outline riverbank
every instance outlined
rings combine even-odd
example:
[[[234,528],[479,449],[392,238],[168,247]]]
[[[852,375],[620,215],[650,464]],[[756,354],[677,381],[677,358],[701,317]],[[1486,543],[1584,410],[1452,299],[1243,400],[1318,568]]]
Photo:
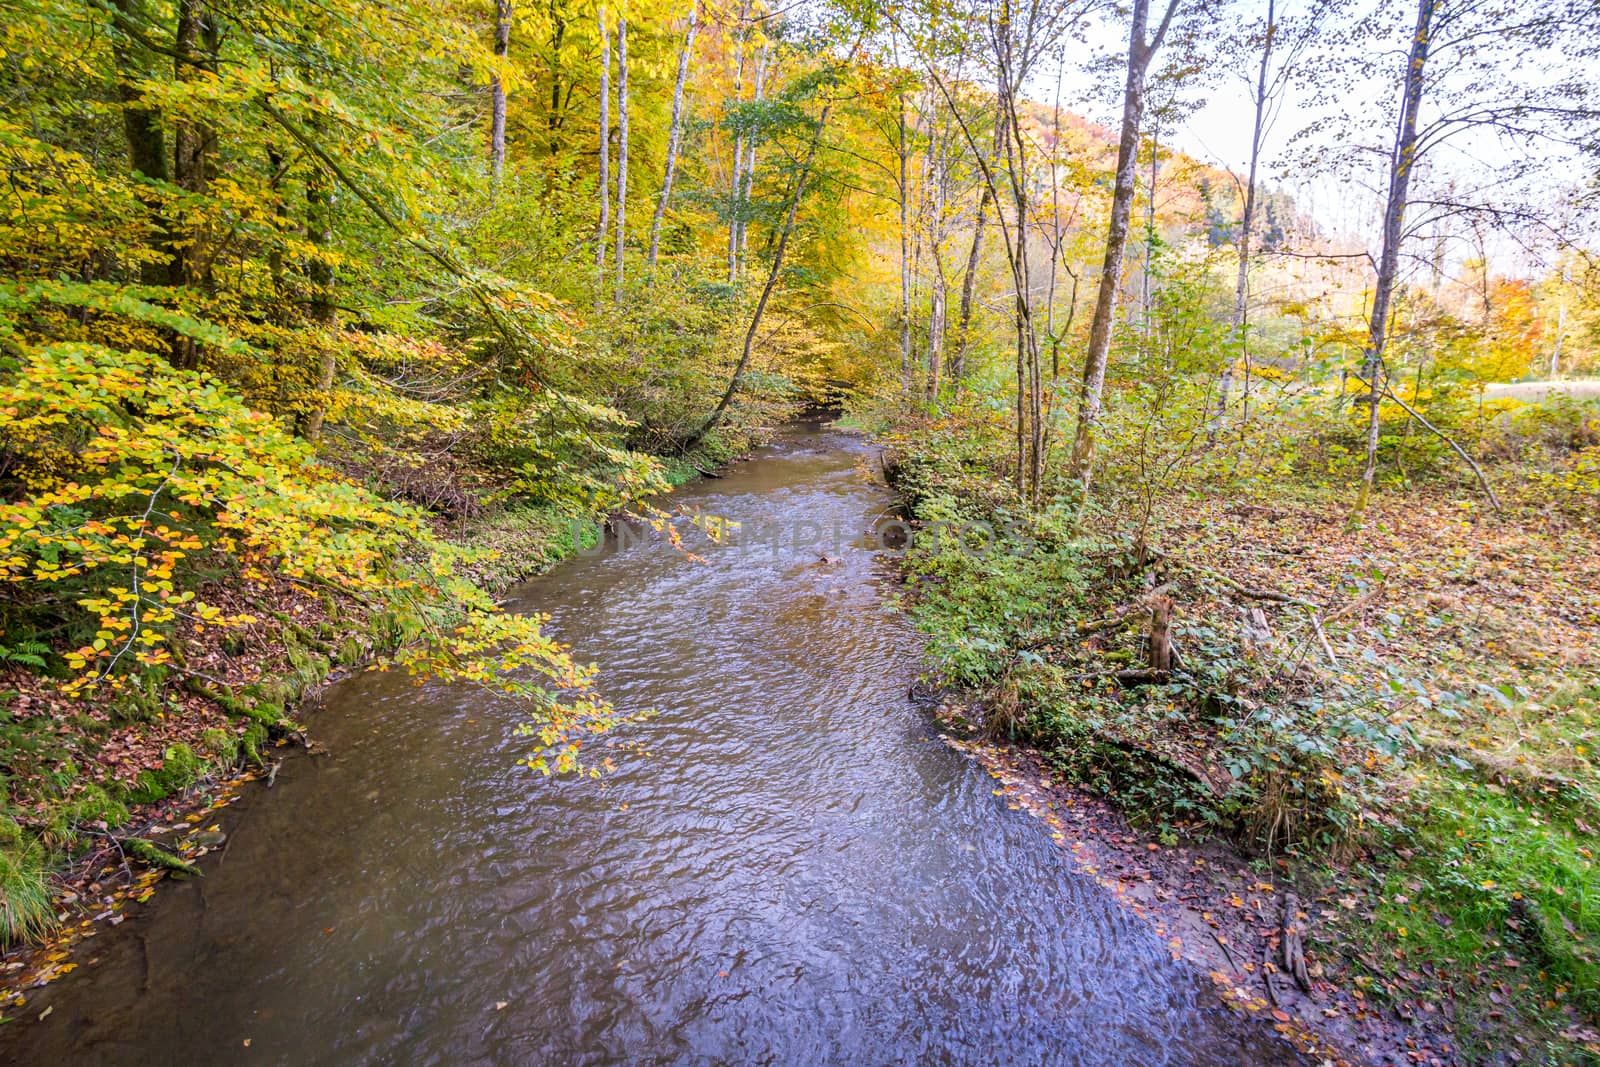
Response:
[[[1033,519],[1013,512],[971,445],[953,448],[938,426],[898,432],[892,470],[920,525],[905,561],[910,609],[926,636],[959,742],[1005,779],[1001,793],[1031,794],[1063,840],[1167,933],[1235,999],[1380,1062],[1567,1062],[1600,1052],[1596,1023],[1595,825],[1596,623],[1600,618],[1593,526],[1583,515],[1517,493],[1510,515],[1495,517],[1436,482],[1380,498],[1358,526],[1339,510],[1280,485],[1157,494],[1136,537],[1113,508],[1081,530],[1052,511]],[[1286,925],[1300,937],[1299,952],[1284,953]]]
[[[600,779],[544,779],[518,766],[517,704],[451,684],[414,684],[400,671],[366,671],[335,690],[312,723],[331,755],[286,761],[271,794],[257,786],[213,823],[229,836],[200,879],[175,882],[70,957],[79,970],[30,996],[27,1013],[5,1032],[5,1051],[26,1062],[135,1062],[160,1049],[311,1064],[411,1061],[648,1061],[684,1052],[720,1062],[845,1062],[866,1057],[989,1063],[1146,1062],[1156,1055],[1192,1063],[1301,1063],[1257,1020],[1235,1016],[1039,832],[992,794],[993,780],[945,745],[905,697],[919,670],[919,642],[898,613],[884,610],[885,554],[867,532],[894,500],[872,471],[877,449],[853,436],[802,429],[678,495],[683,511],[731,518],[754,540],[717,546],[686,532],[692,557],[656,533],[575,558],[511,594],[508,611],[549,613],[548,632],[600,667],[600,688],[621,705],[660,710],[647,724],[596,742],[618,765]],[[803,534],[812,524],[841,534],[827,561]]]
[[[190,877],[202,857],[226,847],[216,816],[253,782],[272,783],[283,759],[293,750],[319,751],[299,713],[329,685],[391,655],[446,619],[432,614],[448,601],[375,599],[308,574],[302,577],[220,574],[199,592],[219,615],[249,620],[225,628],[185,619],[172,638],[174,666],[146,672],[136,693],[99,701],[61,692],[58,678],[19,662],[0,672],[0,738],[6,753],[6,805],[0,816],[0,883],[11,941],[0,961],[0,1018],[26,1005],[27,992],[74,970],[67,950],[106,924],[119,924],[129,905],[146,903],[163,877]],[[461,572],[476,591],[491,599],[594,543],[608,517],[572,506],[514,504],[482,510],[466,521],[437,520],[433,535],[459,550]],[[678,487],[747,452],[754,437],[716,437],[691,455],[661,457],[660,484]]]

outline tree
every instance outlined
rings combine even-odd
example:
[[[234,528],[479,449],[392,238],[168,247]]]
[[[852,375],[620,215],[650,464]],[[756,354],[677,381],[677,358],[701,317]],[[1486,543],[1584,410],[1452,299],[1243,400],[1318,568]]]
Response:
[[[911,151],[908,141],[908,118],[904,89],[897,94],[898,112],[897,191],[900,239],[900,299],[899,330],[902,386],[909,387],[913,360],[911,332],[911,296],[912,274],[910,202],[911,198],[909,171]]]
[[[628,171],[629,125],[627,27],[626,0],[623,0],[623,9],[619,16],[617,28],[618,58],[618,103],[619,137],[616,207],[615,282],[614,301],[620,304],[623,292],[625,263],[624,257],[626,232],[625,227]]]
[[[610,204],[610,177],[609,173],[610,141],[609,103],[610,91],[610,43],[605,4],[601,3],[597,9],[596,21],[601,50],[601,61],[599,91],[599,129],[598,140],[599,156],[598,179],[599,213],[595,244],[595,266],[603,270],[606,257]]]
[[[657,260],[661,225],[670,199],[682,131],[684,87],[690,67],[699,14],[699,0],[692,0],[684,42],[680,53],[674,88],[663,182],[651,224],[647,258],[648,265],[653,269]]]
[[[1249,275],[1258,203],[1258,173],[1270,111],[1282,97],[1295,74],[1300,59],[1315,40],[1322,22],[1336,6],[1336,0],[1315,0],[1304,18],[1286,20],[1278,16],[1275,0],[1269,0],[1262,20],[1241,28],[1243,46],[1260,50],[1251,94],[1253,117],[1246,177],[1240,189],[1242,203],[1235,243],[1237,265],[1231,326],[1233,346],[1244,353],[1248,343]],[[1230,353],[1219,375],[1215,416],[1207,433],[1213,443],[1227,414],[1235,361]],[[1280,57],[1274,66],[1275,50]]]
[[[117,89],[129,162],[133,174],[155,184],[170,180],[171,170],[167,152],[164,120],[159,110],[147,102],[140,83],[149,77],[153,60],[138,28],[146,19],[140,0],[115,0],[112,45]],[[146,191],[141,198],[151,217],[156,234],[157,257],[144,260],[141,265],[141,281],[147,285],[169,285],[180,284],[174,269],[178,257],[172,246],[171,224],[158,198]]]
[[[1383,205],[1380,247],[1361,375],[1367,388],[1364,462],[1354,512],[1361,515],[1371,498],[1379,456],[1382,402],[1390,399],[1446,443],[1472,471],[1493,507],[1499,503],[1481,468],[1465,448],[1414,411],[1390,391],[1385,355],[1404,245],[1416,234],[1436,229],[1446,219],[1466,219],[1478,235],[1519,226],[1552,229],[1540,204],[1525,199],[1521,183],[1560,157],[1594,152],[1600,143],[1600,109],[1588,103],[1581,72],[1600,52],[1600,8],[1564,0],[1533,0],[1514,9],[1432,0],[1417,0],[1400,86],[1394,140],[1387,154],[1387,193]],[[1423,160],[1440,157],[1445,147],[1486,133],[1511,150],[1506,161],[1478,185],[1447,179],[1418,200],[1411,191]],[[1505,78],[1503,68],[1535,51],[1546,61],[1537,79]],[[1369,34],[1379,32],[1370,21],[1362,29]],[[1361,67],[1361,77],[1372,77],[1371,67]]]
[[[508,57],[513,8],[511,0],[496,0],[496,15],[493,48],[495,63],[491,76],[491,124],[490,153],[491,173],[494,184],[497,188],[504,168],[506,153],[506,98],[503,69]]]
[[[984,181],[974,217],[973,228],[962,283],[955,350],[950,363],[951,377],[959,382],[964,375],[966,360],[969,348],[978,270],[981,260],[983,239],[988,219],[988,212],[994,203],[993,191],[989,183]],[[1007,126],[999,112],[999,92],[996,93],[997,107],[993,122],[992,142],[987,161],[998,160],[1004,148]],[[989,163],[979,157],[978,164],[981,170],[987,170]]]
[[[739,209],[735,219],[736,238],[733,250],[733,276],[736,281],[743,276],[744,262],[748,244],[750,205],[755,173],[759,140],[759,125],[750,129],[745,137],[745,156],[741,171],[738,198]],[[759,108],[764,98],[768,78],[769,46],[763,34],[757,48],[752,101],[759,115]]]
[[[720,423],[737,392],[750,363],[763,317],[781,278],[788,246],[795,228],[798,211],[810,179],[818,148],[823,138],[835,101],[831,93],[824,100],[806,145],[804,155],[799,158],[783,224],[778,231],[768,274],[745,332],[740,358],[728,383],[712,411],[684,442],[686,449],[698,443]]]
[[[1145,108],[1145,82],[1150,63],[1165,39],[1184,0],[1169,0],[1153,33],[1147,37],[1151,0],[1133,0],[1129,34],[1129,45],[1115,181],[1103,261],[1078,404],[1077,426],[1071,461],[1071,475],[1086,497],[1090,488],[1095,458],[1096,429],[1100,418],[1105,377],[1110,350],[1135,187],[1140,126]]]

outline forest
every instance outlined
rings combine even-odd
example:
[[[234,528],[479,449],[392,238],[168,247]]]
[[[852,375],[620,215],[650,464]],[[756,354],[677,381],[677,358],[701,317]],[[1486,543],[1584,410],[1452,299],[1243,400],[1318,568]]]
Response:
[[[727,534],[726,517],[673,502],[809,412],[874,442],[911,534],[891,594],[925,645],[923,690],[955,746],[1106,806],[1137,858],[1221,848],[1240,880],[1186,890],[1193,868],[1156,876],[1198,916],[1194,958],[1232,1004],[1376,1062],[1592,1062],[1600,1048],[1600,201],[1600,7],[1583,0],[801,0],[317,0],[4,0],[0,64],[0,920],[5,1015],[76,966],[64,953],[88,918],[204,868],[204,839],[154,834],[317,743],[302,708],[331,677],[379,668],[514,704],[527,788],[659,758],[629,744],[650,713],[609,696],[603,675],[537,614],[504,609],[508,589],[630,523],[693,553]]]

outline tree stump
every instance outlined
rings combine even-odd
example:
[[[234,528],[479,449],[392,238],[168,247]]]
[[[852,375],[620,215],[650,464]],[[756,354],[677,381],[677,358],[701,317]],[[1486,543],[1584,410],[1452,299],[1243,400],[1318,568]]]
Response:
[[[1164,677],[1171,671],[1172,649],[1170,629],[1173,601],[1170,596],[1162,595],[1150,598],[1149,605],[1151,613],[1149,631],[1149,667],[1154,674]]]

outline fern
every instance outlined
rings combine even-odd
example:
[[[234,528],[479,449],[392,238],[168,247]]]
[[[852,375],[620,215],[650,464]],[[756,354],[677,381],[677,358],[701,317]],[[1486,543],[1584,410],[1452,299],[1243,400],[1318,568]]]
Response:
[[[10,647],[0,644],[0,664],[10,664],[28,667],[42,671],[47,665],[46,657],[51,649],[45,644],[35,640],[24,639]]]

